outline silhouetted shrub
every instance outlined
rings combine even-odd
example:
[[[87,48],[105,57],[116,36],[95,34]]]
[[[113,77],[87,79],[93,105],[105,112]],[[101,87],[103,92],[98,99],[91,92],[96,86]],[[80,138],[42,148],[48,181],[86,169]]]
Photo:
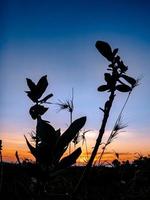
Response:
[[[30,151],[35,158],[36,160],[36,164],[40,166],[45,169],[55,170],[60,169],[62,169],[70,166],[75,163],[78,158],[82,152],[80,147],[73,151],[72,153],[65,157],[63,157],[68,147],[70,142],[74,139],[80,130],[84,125],[86,121],[86,117],[82,117],[72,122],[66,131],[62,134],[61,133],[60,129],[56,129],[47,121],[43,119],[42,120],[42,115],[49,109],[42,104],[48,103],[47,102],[47,100],[51,98],[53,95],[52,93],[41,99],[40,99],[45,91],[48,85],[47,76],[43,76],[38,82],[36,85],[31,79],[27,78],[27,84],[30,90],[26,92],[28,96],[35,104],[30,108],[29,112],[32,118],[32,119],[37,120],[36,132],[30,136],[34,139],[34,141],[35,145],[33,146],[28,140],[25,135],[26,142],[30,150]]]

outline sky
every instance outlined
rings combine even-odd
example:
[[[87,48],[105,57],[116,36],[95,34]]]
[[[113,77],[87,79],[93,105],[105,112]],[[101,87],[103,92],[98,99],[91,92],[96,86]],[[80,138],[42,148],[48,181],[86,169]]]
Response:
[[[97,92],[97,87],[104,83],[104,79],[103,75],[106,71],[108,64],[107,60],[101,56],[95,47],[95,41],[102,40],[108,42],[114,48],[119,48],[119,54],[124,62],[129,68],[128,74],[136,78],[141,78],[140,84],[133,92],[123,114],[123,122],[128,125],[109,148],[109,152],[114,150],[124,153],[133,152],[146,153],[150,153],[150,106],[149,108],[150,96],[149,88],[150,80],[150,12],[150,3],[146,0],[130,0],[81,1],[77,1],[25,0],[1,0],[0,13],[0,91],[1,95],[0,102],[0,137],[3,141],[3,149],[4,159],[9,160],[15,159],[13,158],[16,149],[24,156],[30,156],[24,140],[24,134],[29,137],[28,133],[35,129],[36,122],[32,120],[28,112],[32,104],[24,92],[28,89],[26,83],[26,77],[30,78],[36,82],[44,75],[48,76],[49,85],[47,90],[47,94],[52,92],[54,96],[51,100],[53,103],[71,98],[71,89],[74,88],[74,102],[75,108],[73,118],[75,119],[82,116],[87,116],[87,121],[85,126],[85,130],[92,130],[87,134],[87,139],[90,151],[95,142],[102,119],[102,114],[98,107],[103,107],[104,103],[108,97],[108,93],[101,93]],[[66,129],[69,122],[69,117],[68,113],[64,111],[58,112],[58,107],[55,105],[50,105],[48,111],[44,116],[56,129],[61,128],[62,132]],[[104,140],[105,141],[111,130],[127,96],[118,92],[109,119]]]

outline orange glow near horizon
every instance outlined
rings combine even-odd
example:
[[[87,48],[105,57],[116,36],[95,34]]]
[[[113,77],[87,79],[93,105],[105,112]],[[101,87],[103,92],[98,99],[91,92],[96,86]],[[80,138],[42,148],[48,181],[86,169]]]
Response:
[[[118,136],[118,139],[108,146],[105,153],[102,158],[102,162],[106,162],[104,161],[110,162],[116,158],[114,152],[115,152],[119,153],[119,157],[121,161],[129,160],[130,161],[134,160],[136,158],[136,154],[137,152],[141,154],[146,156],[150,153],[149,148],[149,143],[147,139],[145,138],[146,139],[137,138],[136,143],[133,143],[134,139],[132,132],[127,134]],[[16,134],[16,137],[12,136],[11,137],[7,134],[3,134],[2,141],[2,151],[3,161],[10,162],[17,162],[15,155],[15,152],[18,151],[21,161],[25,159],[35,160],[31,153],[30,153],[25,141],[23,135]],[[93,133],[87,136],[88,153],[87,151],[86,153],[85,145],[82,146],[82,145],[81,141],[76,147],[81,146],[82,148],[82,153],[79,158],[77,162],[79,164],[86,164],[86,163],[90,156],[95,143],[95,137],[91,136]],[[95,159],[96,163],[98,163],[100,152],[101,154],[101,147],[100,147],[96,157]],[[74,150],[74,146],[72,144],[72,151]],[[128,142],[130,141],[128,140],[132,138],[133,141]],[[107,131],[106,133],[106,137],[108,135]],[[68,153],[67,151],[65,155],[69,154]]]
[[[14,148],[8,149],[4,149],[2,153],[3,157],[3,161],[8,162],[17,162],[15,155],[16,150],[15,147]],[[24,159],[28,159],[34,161],[35,159],[32,155],[27,148],[23,150],[22,149],[18,149],[19,156],[22,162]],[[121,152],[120,154],[119,152],[119,157],[120,161],[127,161],[125,160],[133,161],[136,157],[136,153]],[[110,162],[116,158],[114,152],[112,152],[106,151],[102,158],[101,162]],[[91,150],[88,154],[84,151],[83,151],[79,158],[77,162],[79,164],[83,164],[84,166],[87,162],[91,154]],[[100,153],[98,153],[95,159],[95,163],[98,164],[99,158]],[[146,152],[141,155],[143,155],[147,156],[149,152]],[[67,151],[65,155],[69,154],[67,153]]]

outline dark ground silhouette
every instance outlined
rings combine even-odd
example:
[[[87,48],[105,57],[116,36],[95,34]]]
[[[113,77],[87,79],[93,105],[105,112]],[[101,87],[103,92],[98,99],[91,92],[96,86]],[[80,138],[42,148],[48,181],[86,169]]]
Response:
[[[144,157],[136,160],[132,165],[127,162],[121,165],[117,165],[113,167],[95,167],[91,168],[88,175],[83,182],[75,198],[75,199],[94,200],[148,200],[150,196],[150,158]],[[37,177],[41,178],[38,170],[34,165],[30,163],[26,163],[19,165],[17,164],[3,163],[3,182],[1,194],[1,199],[15,200],[24,199],[48,199],[57,200],[62,199],[66,200],[69,199],[69,195],[73,190],[85,167],[71,167],[62,171],[58,174],[51,177],[49,177],[48,181],[43,184],[44,179],[40,184]],[[42,180],[44,178],[42,174]]]

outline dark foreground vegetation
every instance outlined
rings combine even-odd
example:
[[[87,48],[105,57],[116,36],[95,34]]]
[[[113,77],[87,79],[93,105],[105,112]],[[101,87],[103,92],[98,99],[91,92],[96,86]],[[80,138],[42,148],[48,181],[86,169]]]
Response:
[[[127,161],[121,164],[116,160],[113,162],[112,167],[106,167],[102,166],[96,167],[92,167],[89,172],[85,179],[82,183],[74,199],[81,200],[134,200],[132,199],[141,200],[148,200],[150,197],[150,157],[143,157],[141,156],[132,163],[134,164],[129,164]],[[84,167],[71,167],[51,176],[40,174],[40,172],[34,164],[28,162],[21,164],[17,164],[3,163],[3,178],[1,191],[1,195],[0,199],[20,200],[21,199],[46,199],[57,200],[61,199],[65,200],[70,199],[69,193],[71,194],[78,180],[83,172]]]

